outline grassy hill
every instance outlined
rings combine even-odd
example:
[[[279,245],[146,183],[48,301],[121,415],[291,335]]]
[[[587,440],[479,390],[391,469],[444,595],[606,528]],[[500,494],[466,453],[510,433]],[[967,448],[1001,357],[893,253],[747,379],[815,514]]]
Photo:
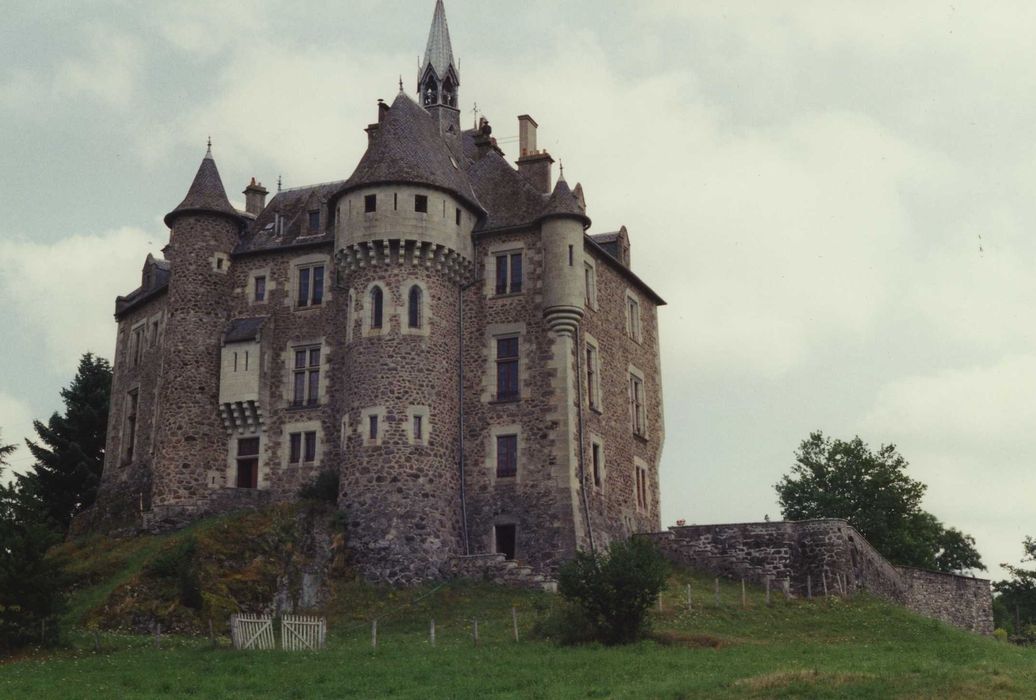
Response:
[[[401,591],[369,586],[350,576],[347,559],[335,559],[336,583],[323,605],[329,621],[328,649],[322,653],[234,652],[224,636],[213,646],[206,637],[210,616],[220,634],[230,610],[255,606],[292,575],[307,554],[298,548],[299,534],[315,516],[287,509],[215,519],[171,535],[112,542],[95,539],[65,545],[57,554],[67,558],[75,578],[64,628],[65,649],[34,653],[0,666],[0,698],[95,698],[203,697],[207,698],[480,697],[660,697],[894,697],[1036,697],[1036,651],[970,635],[865,596],[849,600],[786,601],[777,596],[767,608],[762,591],[748,589],[748,607],[742,607],[740,585],[724,582],[716,604],[711,581],[688,572],[675,572],[654,619],[654,639],[626,648],[559,647],[533,632],[559,600],[549,594],[510,590],[476,583],[432,585]],[[181,633],[163,637],[158,650],[151,636],[138,634],[156,614]],[[370,648],[370,620],[378,619],[378,649]],[[520,641],[513,641],[511,608],[518,612]],[[429,645],[429,620],[436,620],[437,644]],[[472,623],[479,620],[480,644],[472,642]],[[686,605],[686,584],[692,585],[693,606]]]

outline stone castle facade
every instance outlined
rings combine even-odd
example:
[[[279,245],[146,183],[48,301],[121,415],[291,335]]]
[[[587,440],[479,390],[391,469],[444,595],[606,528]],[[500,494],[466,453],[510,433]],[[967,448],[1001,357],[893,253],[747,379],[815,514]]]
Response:
[[[276,192],[273,198],[255,179],[245,188],[245,210],[232,207],[209,149],[183,202],[165,217],[171,232],[164,259],[147,257],[140,287],[116,302],[118,329],[106,463],[94,518],[112,525],[141,519],[152,528],[175,527],[212,513],[298,498],[299,489],[327,470],[337,474],[351,549],[367,576],[381,581],[410,582],[442,576],[454,557],[497,552],[547,573],[578,549],[660,528],[658,467],[664,436],[658,329],[659,296],[632,271],[628,231],[592,235],[582,188],[554,178],[552,156],[536,147],[537,122],[521,115],[517,163],[509,163],[484,118],[474,129],[462,129],[458,106],[460,82],[443,6],[438,0],[415,101],[402,90],[391,104],[378,101],[376,122],[367,126],[368,149],[351,175],[342,181]]]

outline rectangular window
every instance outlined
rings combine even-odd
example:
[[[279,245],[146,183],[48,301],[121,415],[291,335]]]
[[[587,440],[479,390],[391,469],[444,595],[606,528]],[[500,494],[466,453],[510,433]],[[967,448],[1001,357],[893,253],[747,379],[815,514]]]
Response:
[[[291,433],[289,436],[289,463],[296,464],[301,461],[302,449],[302,433]]]
[[[368,437],[370,441],[375,441],[378,439],[379,424],[379,419],[378,415],[369,415]]]
[[[632,296],[627,295],[627,309],[626,318],[627,326],[626,331],[629,338],[639,341],[641,337],[641,331],[640,308],[638,300]]]
[[[498,254],[495,258],[496,269],[495,274],[495,291],[497,295],[521,293],[523,288],[523,262],[521,253]]]
[[[324,293],[324,264],[298,268],[298,282],[297,307],[318,306],[322,304]]]
[[[428,209],[428,197],[425,195],[415,195],[415,212],[422,213],[427,213]]]
[[[154,347],[157,345],[160,327],[158,319],[151,322],[151,329],[149,341],[149,346]]]
[[[462,211],[460,208],[456,208],[456,213],[455,218],[457,227],[458,226],[460,226],[462,222]]]
[[[501,435],[497,437],[497,467],[496,474],[497,478],[511,478],[516,476],[517,472],[517,435]]]
[[[586,367],[587,389],[588,404],[591,409],[600,410],[601,402],[600,398],[599,361],[599,353],[597,349],[593,344],[586,343]]]
[[[423,416],[414,414],[412,428],[414,441],[417,442],[423,441],[424,437],[423,432]]]
[[[648,511],[648,477],[646,468],[636,465],[635,470],[636,496],[637,506],[640,511]]]
[[[125,462],[130,462],[134,459],[135,451],[135,445],[137,426],[138,399],[139,397],[138,390],[134,389],[127,394],[125,429],[124,433],[125,455]]]
[[[629,383],[629,395],[632,426],[634,434],[641,436],[646,436],[646,409],[644,401],[644,390],[643,379],[631,373]]]
[[[603,470],[601,448],[599,443],[593,442],[591,449],[592,467],[594,486],[597,488],[601,488],[603,484]]]
[[[597,299],[596,278],[595,269],[592,265],[586,264],[584,268],[585,288],[585,303],[587,307],[596,308],[597,304]]]
[[[132,361],[131,365],[135,367],[138,365],[141,359],[144,347],[144,326],[140,325],[133,329],[131,341],[132,342],[131,353]]]
[[[369,195],[366,195],[364,199],[365,213],[372,213],[376,212],[377,208],[377,195],[373,194]]]
[[[496,401],[511,401],[516,400],[520,397],[519,386],[519,337],[496,338],[497,370],[497,390]]]
[[[243,438],[238,440],[236,486],[239,488],[256,489],[258,484],[259,438]]]
[[[303,442],[304,440],[304,462],[310,463],[316,461],[316,432],[314,431],[304,432]]]
[[[266,276],[256,276],[254,279],[254,284],[253,295],[255,303],[261,303],[265,302],[266,294]]]
[[[320,228],[320,213],[318,209],[314,211],[309,211],[308,216],[309,232],[318,232]]]
[[[293,383],[293,394],[292,403],[293,407],[312,406],[317,405],[319,398],[320,360],[321,350],[318,346],[311,348],[297,348],[294,352]]]

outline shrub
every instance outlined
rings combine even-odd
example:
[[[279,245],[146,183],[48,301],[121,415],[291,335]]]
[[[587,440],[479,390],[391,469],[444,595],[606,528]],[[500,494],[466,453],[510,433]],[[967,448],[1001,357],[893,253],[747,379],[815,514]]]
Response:
[[[606,644],[626,644],[641,638],[647,631],[649,622],[648,611],[664,587],[669,570],[668,563],[649,539],[633,538],[628,540],[612,542],[607,551],[599,554],[579,552],[574,559],[561,567],[558,581],[560,595],[580,608],[591,628],[595,639]]]
[[[556,642],[568,646],[590,643],[597,640],[598,636],[595,628],[591,623],[583,608],[564,599],[560,604],[552,608],[543,615],[538,616],[533,628],[533,635],[538,638]]]
[[[197,542],[194,537],[190,536],[176,546],[165,549],[149,562],[145,569],[146,573],[156,579],[172,580],[175,584],[180,603],[188,608],[200,610],[204,604],[196,559]]]
[[[328,469],[320,472],[313,481],[301,488],[298,495],[301,499],[337,503],[340,485],[339,474],[337,470]]]

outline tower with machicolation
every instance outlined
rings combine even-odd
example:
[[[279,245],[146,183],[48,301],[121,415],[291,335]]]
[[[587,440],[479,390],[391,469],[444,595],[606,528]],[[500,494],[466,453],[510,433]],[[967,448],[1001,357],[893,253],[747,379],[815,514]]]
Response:
[[[268,192],[254,177],[244,190],[244,209],[231,205],[209,149],[183,202],[165,218],[171,234],[165,260],[148,256],[138,289],[116,301],[118,334],[107,459],[97,506],[81,526],[175,528],[208,514],[290,500],[322,474],[336,474],[353,559],[370,579],[400,583],[440,578],[478,557],[517,559],[546,574],[577,550],[659,527],[659,462],[664,435],[658,350],[658,309],[665,302],[631,270],[630,236],[626,228],[593,234],[582,187],[554,175],[554,157],[537,146],[538,123],[528,114],[517,117],[518,151],[510,162],[485,115],[467,129],[461,121],[461,80],[442,0],[437,1],[414,98],[401,85],[393,101],[377,100],[375,121],[366,127],[366,151],[351,174],[340,181]]]

